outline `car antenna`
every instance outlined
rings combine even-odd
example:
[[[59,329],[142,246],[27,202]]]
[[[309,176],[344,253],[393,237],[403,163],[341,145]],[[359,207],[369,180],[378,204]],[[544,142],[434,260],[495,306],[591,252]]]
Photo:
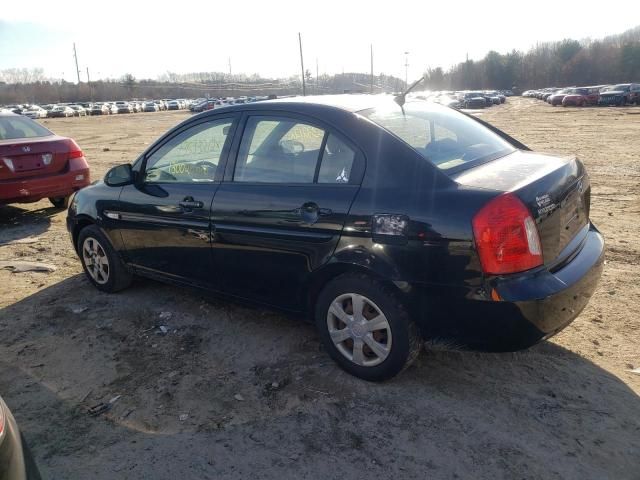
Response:
[[[402,108],[404,115],[404,111],[403,106],[405,103],[406,99],[406,95],[412,91],[418,84],[425,80],[425,76],[422,76],[417,80],[410,85],[404,92],[394,97],[394,101]]]

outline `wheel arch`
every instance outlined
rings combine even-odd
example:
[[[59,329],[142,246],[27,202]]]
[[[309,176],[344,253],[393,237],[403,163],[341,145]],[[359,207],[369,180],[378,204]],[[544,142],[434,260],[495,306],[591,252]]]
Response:
[[[81,231],[88,226],[92,225],[96,225],[95,220],[88,216],[83,215],[76,217],[75,224],[72,230],[72,239],[74,248],[78,253],[78,244],[77,246],[79,236]]]
[[[360,264],[340,261],[333,261],[325,265],[311,274],[308,280],[302,287],[302,304],[304,309],[304,313],[312,319],[314,315],[314,307],[317,299],[324,286],[336,278],[345,274],[361,274],[381,281],[401,293],[401,289],[393,282],[383,275],[375,270],[364,266]]]

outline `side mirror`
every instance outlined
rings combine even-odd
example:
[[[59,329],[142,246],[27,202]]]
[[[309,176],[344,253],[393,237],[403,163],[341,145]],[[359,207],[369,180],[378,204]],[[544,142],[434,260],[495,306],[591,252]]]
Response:
[[[104,181],[106,185],[114,187],[128,185],[134,183],[134,173],[131,164],[122,164],[124,165],[119,165],[112,168],[107,172],[104,178]]]

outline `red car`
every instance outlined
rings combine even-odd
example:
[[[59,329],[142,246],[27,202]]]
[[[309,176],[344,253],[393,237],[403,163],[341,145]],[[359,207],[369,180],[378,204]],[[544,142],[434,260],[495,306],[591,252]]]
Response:
[[[582,107],[590,105],[595,105],[598,103],[600,87],[578,87],[571,90],[562,100],[562,106],[580,106]]]
[[[553,106],[560,105],[561,105],[563,100],[565,96],[566,95],[571,92],[572,89],[568,88],[567,89],[563,89],[556,92],[552,94],[547,97],[546,101]]]
[[[71,194],[90,184],[89,166],[82,151],[74,140],[56,135],[38,123],[26,117],[10,113],[0,113],[0,204],[35,202],[47,197],[56,208],[66,208]]]

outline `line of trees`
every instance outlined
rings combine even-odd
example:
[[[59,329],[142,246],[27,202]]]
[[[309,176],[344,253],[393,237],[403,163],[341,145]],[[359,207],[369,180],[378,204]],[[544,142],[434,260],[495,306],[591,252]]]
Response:
[[[483,59],[478,61],[468,60],[455,65],[446,72],[440,67],[427,70],[427,87],[434,90],[449,89],[459,90],[468,89],[509,89],[516,86],[522,90],[552,86],[579,85],[592,85],[640,81],[640,25],[623,33],[598,40],[579,40],[567,39],[556,42],[540,43],[526,52],[514,50],[504,55],[491,50]]]
[[[64,102],[108,101],[128,99],[187,98],[234,96],[247,95],[291,95],[301,93],[301,78],[296,76],[282,79],[264,78],[256,74],[250,76],[242,74],[235,75],[219,72],[198,72],[182,74],[167,72],[155,80],[144,79],[139,81],[131,74],[125,74],[119,79],[84,82],[78,84],[61,80],[46,79],[41,68],[34,69],[9,69],[0,71],[0,104],[32,103],[41,104]],[[349,73],[334,75],[323,74],[316,79],[308,70],[305,77],[308,94],[355,92],[367,92],[371,90],[371,78],[369,74]],[[395,77],[381,74],[373,78],[373,92],[400,90],[404,86],[404,82]]]

